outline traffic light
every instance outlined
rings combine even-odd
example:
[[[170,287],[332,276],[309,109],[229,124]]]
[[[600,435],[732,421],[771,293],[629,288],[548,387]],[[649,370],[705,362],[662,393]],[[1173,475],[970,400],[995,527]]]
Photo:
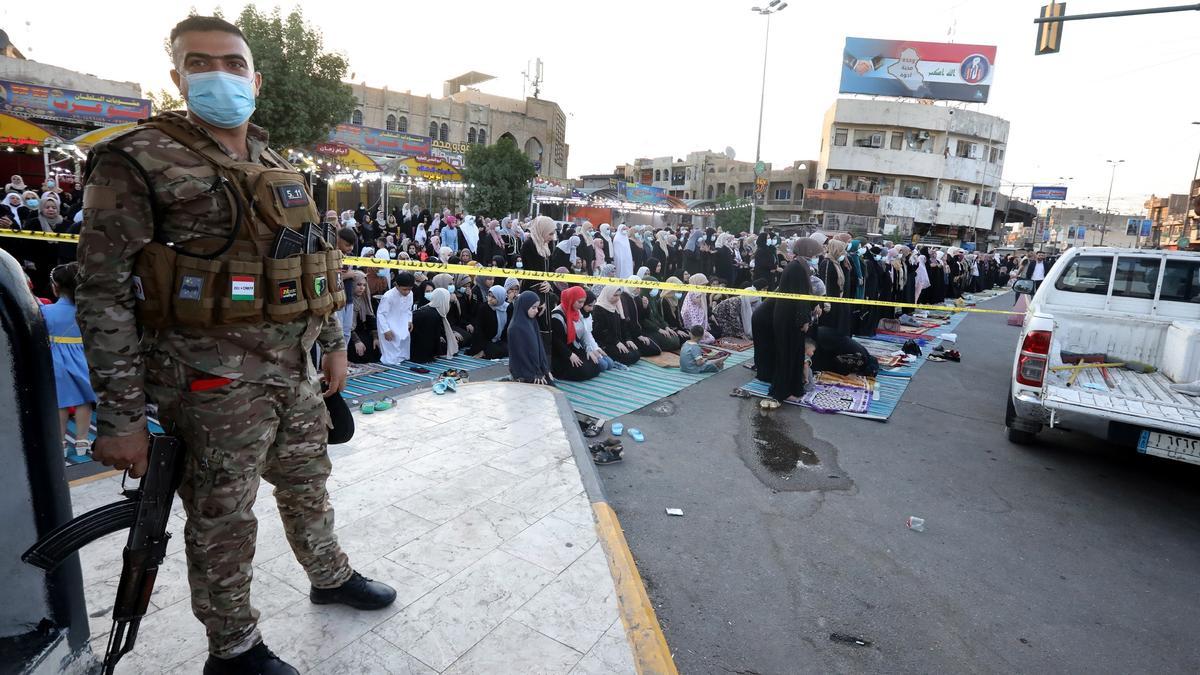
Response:
[[[1047,21],[1038,24],[1038,32],[1034,55],[1042,55],[1060,52],[1063,21]],[[1041,6],[1041,18],[1060,17],[1065,14],[1066,2],[1052,2],[1048,5]]]

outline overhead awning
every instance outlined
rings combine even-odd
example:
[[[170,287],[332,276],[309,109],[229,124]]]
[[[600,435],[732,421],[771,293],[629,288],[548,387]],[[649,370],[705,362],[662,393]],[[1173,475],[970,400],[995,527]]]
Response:
[[[73,139],[72,142],[80,148],[86,150],[101,142],[133,128],[137,126],[137,123],[125,123],[121,124],[112,125],[89,131]]]
[[[6,114],[0,113],[0,146],[35,147],[41,146],[45,140],[53,135],[50,131],[24,119]]]
[[[328,166],[340,165],[340,168],[349,171],[378,172],[380,168],[376,161],[361,151],[347,145],[338,143],[324,143],[317,145],[312,155],[312,160],[321,160]]]

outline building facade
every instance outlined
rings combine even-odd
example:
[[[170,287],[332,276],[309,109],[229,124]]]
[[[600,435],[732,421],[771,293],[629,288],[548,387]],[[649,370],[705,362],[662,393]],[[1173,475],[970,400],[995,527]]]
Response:
[[[1162,248],[1179,248],[1180,240],[1186,240],[1184,248],[1197,239],[1194,217],[1189,217],[1189,203],[1187,195],[1173,194],[1168,197],[1160,197],[1153,195],[1145,202],[1146,218],[1151,219],[1153,233],[1150,244]]]
[[[561,179],[567,177],[569,147],[566,142],[566,117],[558,103],[537,98],[511,99],[465,88],[463,83],[479,83],[491,78],[475,72],[447,81],[441,98],[357,84],[350,85],[358,104],[347,121],[349,124],[428,137],[437,142],[459,146],[494,143],[502,137],[508,137],[528,156],[542,176]]]
[[[641,158],[615,172],[634,182],[660,188],[672,196],[687,200],[715,201],[723,197],[746,199],[754,197],[756,184],[755,163],[733,159],[723,154],[706,150],[691,152],[683,160],[672,157]],[[772,224],[807,222],[809,215],[804,202],[805,192],[816,184],[817,162],[813,160],[796,160],[791,165],[777,168],[768,162],[763,176],[767,181],[766,191],[758,197],[758,207],[765,214],[757,219],[760,224],[765,220]]]
[[[1089,207],[1054,207],[1048,208],[1048,241],[1061,250],[1071,246],[1100,246],[1103,231],[1103,245],[1108,246],[1133,248],[1139,241],[1137,232],[1142,220],[1148,217],[1138,214],[1109,213]],[[1153,246],[1151,236],[1140,238],[1140,242],[1143,247]],[[1130,220],[1137,221],[1137,226],[1131,230],[1129,225]],[[1178,195],[1182,201],[1184,195]]]
[[[884,99],[838,99],[825,114],[822,131],[818,182],[823,192],[809,203],[810,208],[821,210],[824,229],[839,229],[839,224],[856,220],[842,216],[851,215],[870,223],[872,207],[879,233],[908,238],[913,235],[930,243],[984,242],[992,233],[1010,124],[1004,119],[961,108]],[[842,205],[855,209],[848,215],[833,210]],[[861,197],[833,194],[839,192],[860,193]]]

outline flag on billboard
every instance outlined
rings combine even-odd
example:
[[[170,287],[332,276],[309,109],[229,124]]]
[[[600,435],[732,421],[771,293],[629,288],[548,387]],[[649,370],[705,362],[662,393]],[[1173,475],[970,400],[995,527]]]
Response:
[[[905,41],[847,37],[844,49],[840,93],[850,93],[986,103],[992,82],[996,53],[996,46]]]

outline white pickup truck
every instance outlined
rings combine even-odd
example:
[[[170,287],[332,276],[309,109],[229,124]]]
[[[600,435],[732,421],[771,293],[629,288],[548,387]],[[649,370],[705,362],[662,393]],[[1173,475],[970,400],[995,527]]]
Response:
[[[1007,438],[1016,443],[1031,443],[1044,426],[1076,428],[1080,417],[1108,423],[1108,438],[1114,442],[1135,446],[1139,452],[1200,465],[1200,398],[1179,393],[1173,386],[1200,380],[1200,253],[1087,247],[1070,249],[1056,261],[1041,283],[1017,281],[1016,292],[1032,293],[1015,354],[1006,418]],[[1062,368],[1082,362],[1145,364],[1154,368],[1149,374],[1122,367]]]

